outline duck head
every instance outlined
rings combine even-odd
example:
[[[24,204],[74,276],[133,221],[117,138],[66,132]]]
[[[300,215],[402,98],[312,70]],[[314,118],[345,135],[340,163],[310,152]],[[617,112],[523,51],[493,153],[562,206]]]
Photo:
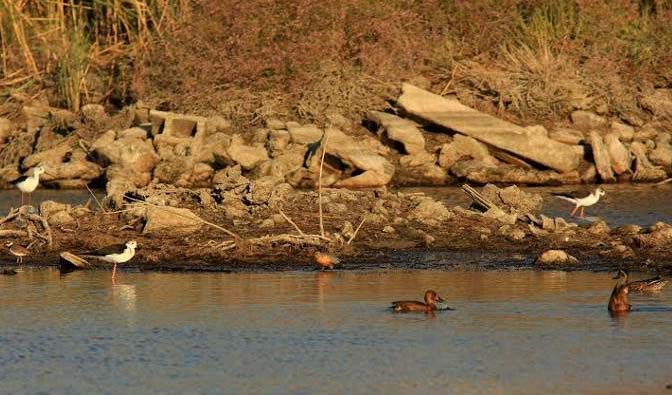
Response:
[[[427,290],[425,293],[424,298],[425,303],[429,305],[433,304],[436,302],[443,302],[443,300],[435,291],[431,290]]]

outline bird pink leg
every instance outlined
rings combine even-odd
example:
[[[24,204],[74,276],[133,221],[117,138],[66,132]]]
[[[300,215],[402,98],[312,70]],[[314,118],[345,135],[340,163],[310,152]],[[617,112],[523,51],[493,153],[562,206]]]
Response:
[[[25,205],[24,204],[24,194],[25,193],[21,192],[21,206]]]
[[[29,193],[28,196],[28,205],[32,205],[32,193]]]
[[[570,216],[572,216],[573,217],[578,209],[580,207],[578,206],[577,206],[571,211]]]
[[[116,276],[116,269],[117,267],[116,262],[113,266],[112,277],[112,281],[113,285],[115,284]]]
[[[581,209],[581,213],[580,216],[582,219],[586,217],[585,216],[584,208],[582,205]]]

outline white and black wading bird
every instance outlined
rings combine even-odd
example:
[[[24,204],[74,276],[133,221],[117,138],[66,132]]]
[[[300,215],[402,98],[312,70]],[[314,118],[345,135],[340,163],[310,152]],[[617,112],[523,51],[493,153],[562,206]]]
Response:
[[[23,175],[11,182],[21,191],[21,207],[24,203],[24,194],[28,192],[29,206],[32,202],[32,192],[38,187],[39,183],[39,179],[40,175],[46,172],[45,168],[41,163],[32,169],[32,176]]]
[[[575,205],[574,209],[571,211],[570,215],[573,216],[575,215],[577,210],[580,208],[580,217],[585,218],[584,208],[591,206],[595,204],[599,201],[601,197],[605,195],[605,191],[601,188],[598,188],[587,196],[582,198],[579,198],[567,195],[559,194],[553,194],[558,198],[569,201]]]
[[[116,270],[117,264],[128,262],[134,257],[137,246],[137,241],[131,240],[122,245],[109,246],[102,249],[98,250],[93,254],[84,255],[84,256],[97,258],[106,262],[113,263],[112,280],[114,282],[116,275]]]

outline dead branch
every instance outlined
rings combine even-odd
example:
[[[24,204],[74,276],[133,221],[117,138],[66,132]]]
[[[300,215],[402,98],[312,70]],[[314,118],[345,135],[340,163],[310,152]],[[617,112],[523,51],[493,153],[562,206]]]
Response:
[[[24,231],[25,230],[4,229],[0,229],[0,237],[9,237],[24,238],[28,237],[28,232]]]
[[[318,183],[318,198],[319,216],[320,235],[325,238],[325,234],[323,220],[322,195],[322,178],[324,161],[326,153],[328,140],[329,140],[329,134],[327,134],[324,141],[322,148],[322,152],[319,172]]]
[[[13,209],[12,209],[8,215],[0,220],[0,225],[7,222],[12,220],[18,216],[20,210],[17,208]]]
[[[276,207],[283,218],[289,223],[298,231],[299,235],[303,236],[305,235],[299,227],[279,208],[281,207]]]
[[[347,242],[348,245],[350,245],[355,238],[358,232],[366,220],[367,218],[365,215],[356,229],[353,234],[349,239]]]

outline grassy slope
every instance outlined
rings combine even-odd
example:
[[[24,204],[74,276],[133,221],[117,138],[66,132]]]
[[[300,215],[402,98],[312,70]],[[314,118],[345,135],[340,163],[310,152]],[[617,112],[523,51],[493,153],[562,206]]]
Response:
[[[614,0],[607,2],[588,0],[345,0],[337,2],[314,0],[178,0],[134,0],[125,3],[118,0],[67,0],[80,7],[64,7],[79,13],[64,13],[38,0],[29,0],[21,10],[10,0],[0,0],[0,28],[3,54],[1,82],[21,80],[22,84],[0,84],[3,90],[48,88],[52,104],[77,107],[79,103],[103,100],[120,103],[141,99],[158,108],[205,114],[222,113],[243,124],[255,124],[268,115],[319,122],[330,109],[356,117],[369,108],[384,108],[387,99],[395,97],[400,80],[410,80],[444,94],[456,94],[466,103],[486,111],[527,122],[563,119],[574,108],[606,110],[614,115],[639,112],[637,96],[653,87],[672,87],[672,0]],[[39,83],[21,78],[39,73]],[[23,40],[18,39],[20,30],[26,34]]]

